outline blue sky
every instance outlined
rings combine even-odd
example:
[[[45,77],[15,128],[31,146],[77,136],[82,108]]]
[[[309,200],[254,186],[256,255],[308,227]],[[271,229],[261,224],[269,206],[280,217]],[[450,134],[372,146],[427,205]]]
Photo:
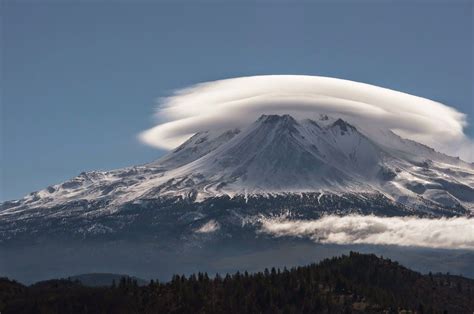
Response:
[[[468,121],[473,125],[473,1],[455,1],[380,3],[371,2],[303,3],[276,2],[244,3],[181,2],[177,4],[152,2],[107,2],[103,1],[67,2],[15,2],[6,0],[1,2],[1,160],[0,200],[13,199],[89,170],[109,169],[148,162],[160,156],[164,152],[143,145],[136,139],[139,132],[153,125],[152,115],[156,97],[169,95],[173,90],[199,82],[246,75],[269,74],[301,74],[330,76],[375,84],[443,102],[469,115]],[[466,133],[474,136],[474,130],[471,126]]]

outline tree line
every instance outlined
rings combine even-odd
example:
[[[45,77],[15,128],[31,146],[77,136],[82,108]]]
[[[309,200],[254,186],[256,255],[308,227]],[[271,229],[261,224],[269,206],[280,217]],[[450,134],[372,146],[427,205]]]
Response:
[[[320,263],[288,269],[270,268],[258,273],[237,272],[233,274],[210,276],[206,273],[199,273],[188,276],[176,275],[168,282],[152,280],[146,286],[139,286],[136,280],[129,277],[121,279],[108,287],[87,287],[71,280],[55,280],[43,282],[27,287],[5,278],[0,281],[0,313],[236,313],[398,313],[402,311],[409,313],[472,313],[474,309],[474,280],[447,274],[433,274],[423,275],[408,269],[391,260],[376,256],[351,252],[351,254],[324,260]]]

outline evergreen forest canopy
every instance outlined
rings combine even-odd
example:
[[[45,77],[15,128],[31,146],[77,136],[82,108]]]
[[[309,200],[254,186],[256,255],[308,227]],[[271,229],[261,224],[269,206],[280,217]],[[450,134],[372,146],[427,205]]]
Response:
[[[170,282],[162,282],[151,280],[147,285],[139,286],[136,280],[130,277],[124,278],[107,287],[87,287],[76,281],[63,279],[46,281],[26,286],[6,278],[0,279],[0,313],[7,313],[272,313],[398,313],[403,310],[419,313],[472,313],[474,309],[474,280],[448,274],[432,274],[424,275],[406,268],[393,261],[372,255],[351,252],[349,256],[334,257],[316,264],[288,269],[266,269],[262,272],[250,274],[246,272],[222,276],[218,274],[214,276],[202,273],[185,276],[175,275]]]

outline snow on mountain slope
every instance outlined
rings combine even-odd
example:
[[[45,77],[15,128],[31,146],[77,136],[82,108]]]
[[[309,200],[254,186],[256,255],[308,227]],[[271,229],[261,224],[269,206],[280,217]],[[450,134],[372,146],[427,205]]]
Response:
[[[424,145],[401,138],[389,130],[372,129],[368,126],[355,126],[341,119],[322,116],[315,119],[296,120],[288,115],[264,115],[249,126],[240,130],[203,131],[195,135],[172,152],[157,161],[145,165],[103,172],[98,171],[83,173],[73,179],[30,194],[21,200],[5,202],[0,205],[0,216],[13,217],[18,214],[30,216],[72,215],[76,212],[93,216],[118,211],[123,204],[140,202],[144,200],[172,196],[181,196],[198,202],[206,198],[224,195],[236,195],[314,192],[335,193],[380,193],[398,203],[414,207],[440,206],[446,208],[457,208],[474,209],[474,165],[437,152]],[[68,205],[68,211],[57,210],[57,206]],[[92,201],[96,206],[88,206]]]
[[[151,163],[147,166],[153,166],[162,167],[169,169],[177,168],[195,160],[211,152],[224,143],[231,139],[241,131],[238,129],[231,129],[233,130],[207,131],[199,132],[194,135],[185,142],[168,154],[154,162]]]
[[[341,120],[327,128],[321,128],[315,121],[307,120],[298,122],[289,115],[279,116],[271,115],[261,117],[239,135],[207,155],[187,165],[170,172],[173,178],[189,178],[193,180],[193,188],[197,187],[202,193],[217,194],[221,193],[230,194],[269,192],[295,192],[328,189],[336,191],[370,190],[364,179],[373,177],[377,171],[378,151],[363,135]]]

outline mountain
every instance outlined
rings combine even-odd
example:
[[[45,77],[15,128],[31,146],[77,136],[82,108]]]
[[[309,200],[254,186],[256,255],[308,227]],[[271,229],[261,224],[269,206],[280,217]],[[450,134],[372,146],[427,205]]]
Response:
[[[400,137],[390,131],[356,127],[343,120],[322,116],[317,120],[296,120],[288,115],[264,115],[244,129],[218,130],[199,132],[166,156],[149,164],[110,171],[95,171],[84,173],[70,180],[30,194],[20,200],[1,203],[0,215],[4,218],[17,220],[21,218],[64,214],[57,211],[47,210],[60,206],[79,215],[86,213],[97,215],[116,212],[125,204],[140,202],[144,200],[177,197],[197,202],[213,197],[226,196],[234,197],[242,195],[246,197],[281,194],[314,193],[340,195],[344,193],[380,195],[396,203],[429,213],[442,209],[444,215],[469,213],[474,207],[474,165],[440,153],[426,146]]]
[[[322,115],[315,120],[307,119],[298,121],[289,115],[262,115],[257,121],[242,129],[200,131],[167,155],[149,164],[110,171],[97,171],[85,172],[70,180],[30,194],[22,199],[2,203],[0,209],[0,234],[3,241],[16,237],[27,229],[25,225],[30,221],[51,223],[59,219],[63,225],[73,221],[82,220],[88,223],[78,228],[80,233],[102,234],[114,232],[115,226],[99,223],[99,218],[119,216],[132,208],[169,205],[184,202],[193,207],[209,203],[217,199],[224,199],[230,202],[247,204],[265,200],[284,201],[295,204],[311,203],[323,213],[326,202],[334,208],[334,204],[349,199],[348,206],[355,211],[365,210],[378,215],[422,215],[439,216],[470,215],[474,207],[474,165],[440,153],[426,146],[400,137],[388,130],[372,129],[368,126],[358,127],[343,120]]]
[[[423,275],[407,268],[392,260],[371,255],[350,252],[350,254],[323,260],[319,263],[287,269],[273,268],[254,273],[236,273],[224,276],[214,276],[202,272],[188,276],[175,275],[170,282],[151,281],[142,287],[132,280],[118,280],[115,286],[101,287],[86,287],[76,282],[64,280],[52,280],[35,284],[27,287],[5,278],[0,278],[0,312],[5,313],[98,313],[106,312],[121,313],[266,313],[425,313],[471,313],[474,309],[474,280],[449,274],[429,274]]]
[[[381,193],[394,200],[406,203],[416,204],[424,202],[431,202],[439,206],[472,208],[474,176],[473,165],[435,152],[427,147],[401,138],[390,132],[376,137],[359,130],[355,127],[340,119],[330,122],[328,117],[324,117],[322,121],[305,120],[297,121],[289,115],[279,116],[263,116],[224,145],[220,145],[205,155],[169,172],[162,184],[147,193],[148,197],[179,191],[185,195],[195,194],[198,199],[219,195],[236,195],[290,192],[312,192],[316,191]],[[200,147],[193,142],[183,144],[182,148],[192,149]],[[167,156],[165,160],[172,158],[178,151]],[[212,141],[205,146],[217,146]]]
[[[267,218],[284,217],[301,221],[316,220],[326,215],[418,216],[426,218],[472,216],[474,207],[474,165],[440,153],[424,145],[402,138],[389,130],[378,129],[368,125],[360,126],[337,117],[319,116],[313,119],[297,119],[288,115],[263,115],[252,123],[239,129],[205,130],[196,134],[165,156],[148,164],[109,171],[84,172],[69,180],[30,194],[19,200],[5,202],[0,205],[0,255],[9,257],[0,261],[0,271],[25,280],[63,277],[67,274],[96,272],[127,273],[137,269],[136,276],[146,279],[159,263],[164,278],[171,272],[199,271],[196,265],[202,265],[210,270],[228,269],[235,270],[247,263],[260,265],[271,256],[287,259],[281,248],[291,249],[310,244],[303,238],[279,237],[263,232],[263,225]],[[474,257],[470,251],[404,251],[379,247],[375,252],[408,260],[419,269],[447,269],[438,261],[452,258],[449,270],[471,274],[470,265]],[[321,257],[346,252],[348,247],[333,248],[318,244],[318,251],[311,253],[302,247],[287,263],[308,261],[307,252]]]

